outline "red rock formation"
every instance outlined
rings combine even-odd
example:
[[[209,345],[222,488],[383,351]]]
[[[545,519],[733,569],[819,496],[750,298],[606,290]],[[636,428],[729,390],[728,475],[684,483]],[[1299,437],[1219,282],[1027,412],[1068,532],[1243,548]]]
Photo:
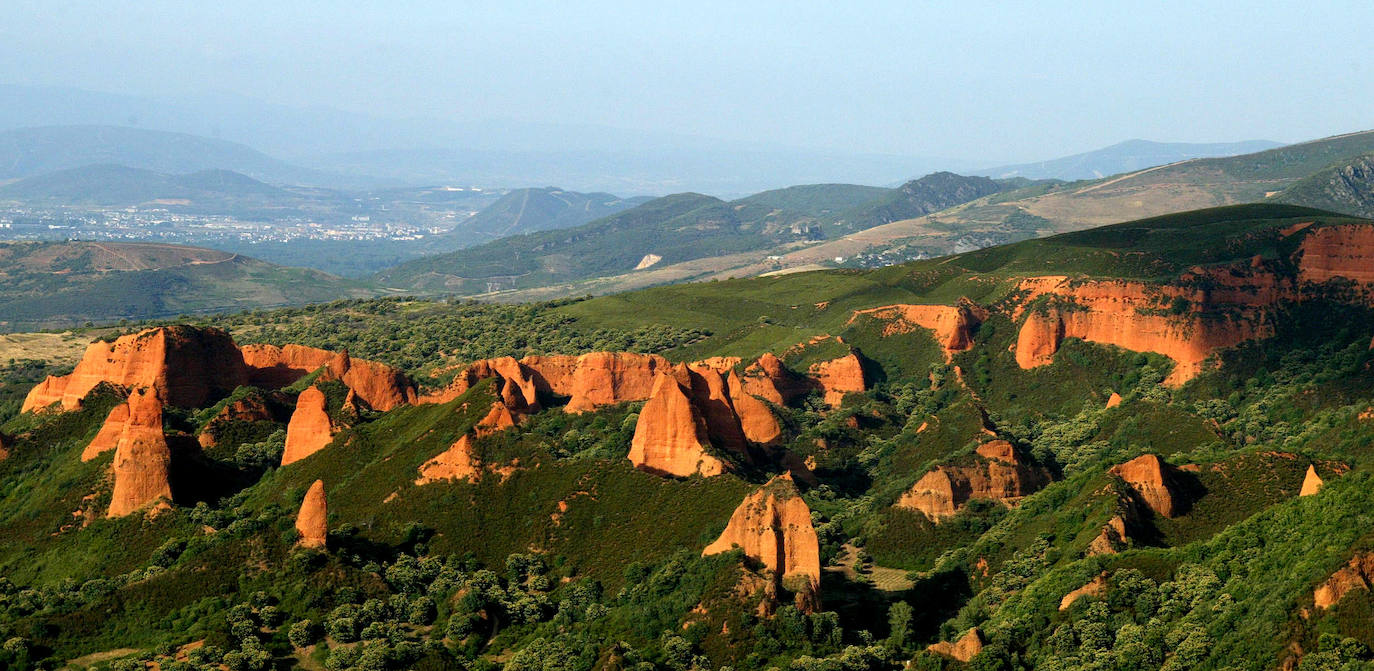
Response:
[[[1046,470],[1030,463],[1006,440],[994,440],[977,447],[977,453],[986,461],[972,466],[936,466],[903,494],[895,505],[899,507],[919,510],[935,523],[956,514],[971,499],[988,499],[1011,505],[1048,484],[1050,477]]]
[[[1309,465],[1302,484],[1299,496],[1308,496],[1318,494],[1323,484],[1323,480],[1317,474],[1313,465]]]
[[[1369,590],[1374,582],[1374,552],[1366,552],[1354,556],[1347,565],[1336,571],[1314,591],[1315,606],[1319,609],[1325,609],[1337,604],[1351,591],[1360,590]]]
[[[762,355],[746,369],[741,381],[746,392],[764,399],[778,405],[787,405],[809,392],[812,386],[811,382],[789,371],[777,356],[770,352]]]
[[[1109,472],[1123,479],[1146,506],[1156,513],[1165,517],[1173,517],[1182,513],[1184,503],[1177,491],[1171,467],[1154,454],[1146,454],[1111,468]]]
[[[1118,406],[1122,403],[1122,398],[1119,393],[1113,392],[1108,399],[1105,408],[1113,408]]]
[[[335,428],[327,412],[325,395],[318,387],[312,386],[298,396],[295,409],[288,425],[282,461],[283,466],[305,458],[324,448],[331,442],[335,433]]]
[[[771,573],[776,584],[797,594],[799,605],[812,612],[819,608],[820,568],[818,539],[812,523],[810,511],[789,475],[779,475],[747,497],[736,509],[722,535],[702,552],[704,556],[726,552],[739,546],[746,555],[760,562]]]
[[[208,422],[197,437],[199,444],[204,448],[213,447],[217,442],[216,433],[219,427],[230,422],[245,422],[268,421],[274,420],[272,414],[263,399],[257,396],[245,396],[227,405]]]
[[[497,401],[491,407],[488,413],[473,427],[478,438],[499,432],[516,425],[516,419],[512,412],[503,402]]]
[[[1122,515],[1114,515],[1103,528],[1098,536],[1091,541],[1086,552],[1087,556],[1092,556],[1118,553],[1118,548],[1126,543],[1127,539],[1126,520]]]
[[[115,406],[110,412],[94,439],[84,449],[81,456],[83,462],[90,461],[106,451],[116,449],[129,419],[129,404],[125,402]]]
[[[571,397],[564,411],[577,413],[623,402],[650,398],[655,385],[655,374],[672,366],[661,356],[619,352],[594,352],[577,357],[570,376],[565,373],[568,363],[561,361],[549,362],[545,359],[560,357],[527,357],[522,363],[539,373],[549,385],[554,394]]]
[[[968,301],[961,301],[959,306],[899,304],[854,311],[848,323],[852,324],[859,316],[864,315],[888,322],[883,333],[889,335],[911,332],[916,327],[930,330],[948,360],[953,353],[969,349],[973,344],[973,332],[987,316],[985,311]]]
[[[1067,307],[1050,306],[1031,311],[1023,322],[1016,347],[1016,360],[1023,369],[1048,364],[1064,338],[1073,337],[1134,351],[1159,353],[1174,360],[1175,368],[1165,383],[1177,386],[1201,373],[1203,363],[1214,351],[1267,335],[1272,331],[1265,314],[1255,306],[1267,305],[1280,294],[1272,275],[1238,275],[1219,273],[1200,273],[1210,281],[1208,289],[1194,289],[1188,276],[1178,285],[1154,285],[1141,282],[1112,280],[1073,282],[1068,280],[1032,284],[1033,290],[1057,296]],[[1267,285],[1275,296],[1258,296],[1254,283]],[[1183,311],[1175,310],[1176,300],[1182,300]],[[1232,277],[1230,285],[1221,280]]]
[[[832,407],[838,407],[847,393],[865,391],[867,386],[862,364],[857,354],[852,353],[830,361],[813,364],[810,368],[809,373],[823,393],[825,402]]]
[[[1067,610],[1075,602],[1080,598],[1089,597],[1101,597],[1106,595],[1107,591],[1107,573],[1103,572],[1084,585],[1076,589],[1071,591],[1062,598],[1058,608],[1059,611]]]
[[[322,480],[317,479],[308,490],[299,509],[295,524],[296,529],[300,535],[299,544],[304,547],[313,548],[322,548],[326,546],[328,529],[327,524],[327,508],[324,484]]]
[[[706,451],[710,441],[705,419],[690,397],[690,386],[685,388],[675,376],[667,373],[660,373],[648,401],[640,411],[628,458],[639,469],[658,474],[685,477],[695,473],[708,477],[725,472],[725,463]]]
[[[1374,284],[1374,226],[1356,224],[1350,225],[1328,226],[1309,230],[1303,239],[1298,253],[1299,279],[1303,282],[1324,282],[1338,278],[1344,278],[1365,285]]]
[[[253,344],[242,347],[242,355],[248,369],[251,383],[264,388],[276,388],[289,385],[322,367],[327,369],[320,381],[340,380],[371,407],[385,412],[403,404],[417,402],[416,389],[402,371],[380,363],[351,357],[347,351],[338,352],[291,344],[280,347],[262,344]]]
[[[415,480],[415,485],[423,485],[435,482],[463,480],[474,481],[479,477],[481,470],[480,460],[475,456],[473,449],[473,441],[470,435],[465,434],[446,450],[420,466],[419,471],[420,477]]]
[[[727,380],[731,402],[745,436],[751,442],[764,445],[773,445],[781,435],[781,427],[769,406],[748,392],[737,374],[731,371]]]
[[[248,380],[241,355],[226,331],[220,329],[185,326],[170,326],[150,329],[121,337],[111,343],[97,341],[89,345],[83,357],[71,374],[61,377],[50,377],[30,391],[22,407],[23,411],[39,410],[59,402],[65,411],[79,408],[81,399],[103,381],[127,388],[153,388],[166,403],[181,407],[199,407],[212,398],[228,393]]]
[[[126,515],[163,500],[169,500],[172,495],[169,476],[171,454],[163,432],[162,415],[162,404],[155,389],[140,389],[130,395],[128,402],[128,418],[120,435],[113,463],[114,484],[111,503],[106,516],[114,518]]]
[[[426,403],[442,403],[450,401],[466,392],[483,379],[496,378],[500,381],[498,385],[503,403],[508,407],[520,411],[535,411],[539,409],[536,384],[533,378],[534,373],[512,357],[500,357],[495,359],[479,360],[469,365],[461,371],[447,388],[435,394],[425,396],[419,402]]]
[[[675,374],[687,373],[687,379],[694,405],[704,418],[711,443],[722,448],[741,453],[747,452],[747,441],[729,389],[725,380],[719,372],[712,368],[692,364],[675,370]]]
[[[975,626],[955,643],[943,641],[927,646],[928,651],[949,657],[962,662],[968,662],[981,652],[984,645],[984,641],[979,629]]]

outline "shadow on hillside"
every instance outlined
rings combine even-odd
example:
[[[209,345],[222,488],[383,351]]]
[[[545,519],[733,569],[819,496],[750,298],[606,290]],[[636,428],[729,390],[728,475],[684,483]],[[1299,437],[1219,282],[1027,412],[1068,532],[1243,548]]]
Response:
[[[905,601],[913,606],[912,634],[918,641],[934,638],[942,622],[952,617],[971,595],[968,578],[960,569],[932,575],[922,579],[909,589],[901,591],[886,591],[877,589],[873,585],[854,581],[837,572],[822,572],[822,609],[837,612],[850,630],[868,630],[877,640],[889,636],[888,610],[894,602]]]

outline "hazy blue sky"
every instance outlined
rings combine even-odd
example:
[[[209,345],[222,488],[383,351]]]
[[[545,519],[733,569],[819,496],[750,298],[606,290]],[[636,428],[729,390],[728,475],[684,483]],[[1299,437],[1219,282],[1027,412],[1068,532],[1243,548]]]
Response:
[[[1138,137],[1168,141],[1299,140],[1374,126],[1374,3],[1150,2],[1146,3],[804,2],[498,2],[188,2],[181,0],[81,2],[6,0],[0,7],[0,81],[158,96],[224,91],[296,106],[326,106],[381,115],[585,123],[848,151],[935,155],[990,161],[1047,158]]]

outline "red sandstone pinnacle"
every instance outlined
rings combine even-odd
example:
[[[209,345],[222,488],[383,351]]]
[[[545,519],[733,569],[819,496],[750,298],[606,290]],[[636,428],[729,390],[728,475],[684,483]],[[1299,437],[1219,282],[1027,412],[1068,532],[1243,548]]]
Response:
[[[84,462],[89,461],[110,450],[116,449],[129,419],[129,405],[127,401],[113,407],[93,440],[84,449],[80,459]]]
[[[1111,468],[1109,472],[1123,479],[1147,506],[1157,514],[1167,517],[1173,517],[1182,513],[1183,503],[1173,481],[1173,469],[1156,455],[1146,454]]]
[[[443,481],[455,481],[459,480],[474,481],[479,477],[482,469],[480,461],[473,452],[473,440],[470,434],[464,434],[448,449],[422,464],[419,468],[419,477],[414,481],[417,486]]]
[[[1299,496],[1308,496],[1317,494],[1323,485],[1323,481],[1316,472],[1314,465],[1309,465],[1302,484]]]
[[[295,409],[288,425],[284,451],[281,464],[284,466],[307,457],[322,449],[332,441],[335,431],[326,409],[326,397],[318,387],[311,386],[298,396]]]
[[[800,602],[808,608],[817,609],[819,605],[820,571],[818,539],[812,523],[810,511],[789,475],[784,474],[776,477],[744,499],[734,512],[726,528],[719,538],[704,549],[703,556],[722,553],[738,547],[772,573],[777,584],[801,596]]]
[[[853,323],[859,316],[864,315],[888,322],[883,335],[891,335],[910,332],[916,327],[929,330],[949,361],[951,354],[969,349],[974,344],[973,333],[987,317],[986,311],[964,298],[958,306],[897,304],[855,311],[848,322]]]
[[[757,396],[778,405],[788,405],[798,398],[807,394],[813,385],[810,381],[789,371],[778,357],[770,352],[766,352],[746,368],[741,380],[744,390],[751,395]]]
[[[705,419],[689,396],[690,388],[685,389],[673,375],[659,373],[650,397],[640,412],[628,457],[635,467],[652,473],[685,477],[695,473],[705,476],[720,475],[725,469],[724,461],[706,452],[710,442]]]
[[[764,445],[773,445],[781,435],[781,427],[769,406],[751,394],[747,392],[738,375],[732,371],[726,379],[732,404],[746,438],[751,442]]]
[[[300,535],[299,544],[304,547],[313,548],[322,548],[326,546],[328,529],[327,524],[327,509],[324,485],[322,480],[316,479],[308,490],[299,509],[295,525],[296,529]]]
[[[128,417],[117,444],[113,465],[114,487],[107,517],[118,517],[126,515],[163,500],[169,500],[172,495],[169,476],[171,454],[163,432],[162,417],[162,404],[155,389],[140,389],[131,394],[127,403]]]

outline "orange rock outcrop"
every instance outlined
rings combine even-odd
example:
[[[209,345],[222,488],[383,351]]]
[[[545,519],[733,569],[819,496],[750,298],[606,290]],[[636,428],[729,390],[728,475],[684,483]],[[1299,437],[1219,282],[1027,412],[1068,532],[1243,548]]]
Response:
[[[1050,476],[1044,468],[1031,463],[1008,442],[1003,440],[994,440],[977,447],[977,454],[983,459],[983,463],[967,466],[940,465],[928,472],[900,497],[895,506],[918,510],[933,521],[937,522],[954,515],[973,499],[988,499],[1011,505],[1048,484]]]
[[[136,390],[127,400],[128,416],[118,441],[112,467],[114,483],[112,497],[107,516],[118,518],[172,497],[170,478],[171,452],[163,432],[162,403],[154,388]]]
[[[556,355],[526,357],[518,361],[510,357],[477,361],[465,368],[445,390],[423,397],[422,402],[440,403],[454,399],[483,379],[498,378],[501,382],[502,401],[514,410],[538,409],[538,395],[567,398],[566,412],[578,413],[624,402],[646,400],[652,391],[656,373],[673,367],[661,356],[622,352],[596,352],[578,356]]]
[[[838,407],[846,394],[853,392],[863,392],[868,388],[862,362],[856,353],[852,353],[829,361],[813,364],[808,372],[823,393],[825,402],[832,407]]]
[[[103,381],[127,388],[152,388],[164,402],[180,407],[200,407],[213,398],[226,394],[247,381],[247,374],[237,347],[227,333],[221,329],[184,326],[170,326],[149,329],[108,342],[98,341],[89,345],[72,373],[61,377],[50,377],[30,391],[22,407],[23,412],[40,410],[58,402],[65,411],[80,408],[80,400]]]
[[[346,352],[338,353],[302,346],[250,345],[240,349],[223,329],[177,325],[149,329],[108,342],[93,342],[70,375],[49,377],[30,391],[21,409],[26,412],[41,410],[57,402],[65,411],[79,408],[81,399],[103,381],[126,389],[152,387],[166,404],[181,407],[202,407],[247,383],[271,389],[284,386],[323,366],[329,368],[330,378],[343,381],[374,409],[387,410],[415,400],[415,389],[403,373],[383,364],[350,358]]]
[[[1103,572],[1082,586],[1076,589],[1071,591],[1062,598],[1058,608],[1061,611],[1067,610],[1075,602],[1080,598],[1089,597],[1101,597],[1106,595],[1108,586],[1107,583],[1107,574]]]
[[[861,316],[868,316],[887,322],[883,335],[889,335],[911,332],[916,326],[930,331],[948,360],[952,354],[969,349],[974,344],[973,333],[988,316],[985,311],[968,301],[962,301],[958,306],[898,304],[855,311],[849,321],[850,325]]]
[[[727,552],[738,546],[748,556],[759,562],[772,574],[775,584],[798,595],[798,605],[813,611],[819,608],[820,568],[818,539],[812,523],[810,511],[789,475],[779,475],[747,497],[734,511],[726,528],[719,538],[704,549],[703,556]]]
[[[968,662],[983,650],[984,642],[981,632],[976,626],[967,632],[955,643],[941,641],[927,647],[928,651],[949,657],[962,662]]]
[[[746,368],[741,380],[744,389],[747,393],[764,399],[777,405],[787,405],[809,392],[813,385],[811,381],[791,372],[774,353],[769,352],[764,354]]]
[[[1182,513],[1186,503],[1178,493],[1172,467],[1153,454],[1146,454],[1113,467],[1109,472],[1121,478],[1148,508],[1160,515],[1171,518]]]
[[[328,529],[327,524],[327,508],[324,484],[322,480],[316,479],[308,490],[299,509],[295,524],[296,529],[300,536],[299,543],[302,547],[315,548],[322,548],[326,546]]]
[[[1098,536],[1091,541],[1086,552],[1087,556],[1114,554],[1118,553],[1118,548],[1127,542],[1127,531],[1125,518],[1118,514],[1109,519],[1108,523],[1104,526]]]
[[[1106,408],[1113,408],[1118,406],[1122,403],[1122,398],[1118,392],[1112,392],[1108,399],[1106,403]]]
[[[326,410],[326,396],[317,386],[310,386],[298,396],[295,408],[288,424],[284,450],[281,464],[285,466],[305,458],[324,448],[331,442],[335,433],[335,428]]]
[[[370,407],[384,412],[404,404],[413,403],[418,399],[416,389],[402,371],[380,363],[351,357],[347,351],[336,352],[298,345],[277,346],[256,344],[244,346],[242,356],[253,384],[267,388],[275,388],[288,385],[323,366],[327,370],[321,380],[340,380]]]
[[[1374,284],[1374,225],[1339,225],[1310,229],[1304,237],[1299,249],[1299,279],[1304,282],[1325,282],[1339,277],[1365,285]]]
[[[1335,572],[1314,591],[1315,606],[1320,609],[1326,609],[1340,602],[1349,592],[1357,590],[1369,590],[1374,583],[1374,552],[1366,552],[1355,555],[1346,565]]]
[[[505,403],[498,401],[491,406],[489,412],[473,427],[478,438],[496,433],[515,426],[517,424],[516,417]]]
[[[479,477],[481,470],[480,460],[475,456],[473,449],[473,439],[469,434],[465,434],[446,450],[423,464],[419,467],[419,478],[415,480],[415,485],[423,485],[435,482],[463,480],[474,481]]]
[[[112,408],[93,440],[84,449],[81,456],[83,462],[91,460],[107,451],[116,449],[129,419],[129,405],[127,401]]]
[[[780,438],[782,431],[781,426],[769,406],[747,391],[739,376],[732,370],[727,379],[730,400],[747,441],[764,445],[772,445]]]
[[[1309,465],[1302,484],[1299,496],[1308,496],[1318,494],[1323,484],[1323,480],[1316,473],[1314,465]]]
[[[706,450],[711,444],[705,416],[693,401],[691,383],[686,371],[685,366],[679,374],[659,373],[649,399],[640,411],[628,458],[636,468],[657,474],[684,477],[694,474],[710,477],[724,473],[726,463]]]

